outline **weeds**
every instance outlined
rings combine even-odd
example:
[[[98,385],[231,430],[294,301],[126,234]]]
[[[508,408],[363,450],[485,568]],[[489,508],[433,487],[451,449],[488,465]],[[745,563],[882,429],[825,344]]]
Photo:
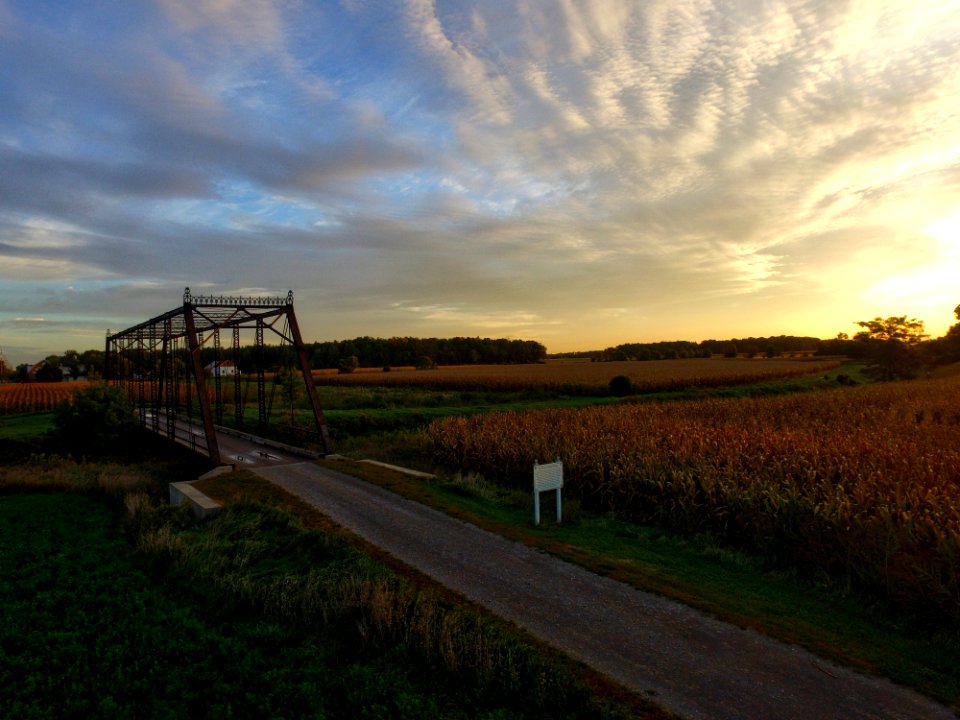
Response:
[[[199,717],[264,717],[609,718],[633,716],[662,717],[659,711],[632,700],[626,705],[595,698],[572,666],[518,639],[501,625],[398,576],[332,531],[302,529],[286,511],[240,499],[211,520],[199,522],[188,511],[159,502],[155,467],[136,468],[38,457],[26,466],[3,468],[0,484],[0,594],[6,627],[0,628],[0,716],[34,718],[77,716]],[[244,493],[270,499],[272,491],[249,480]]]
[[[536,715],[585,717],[599,715],[586,686],[556,664],[541,658],[538,651],[510,637],[496,623],[453,606],[437,596],[409,584],[340,539],[298,529],[282,511],[262,506],[239,504],[228,506],[216,519],[178,531],[168,520],[169,513],[152,510],[154,522],[142,522],[139,545],[143,551],[172,563],[174,567],[212,585],[220,595],[232,597],[247,608],[304,628],[319,627],[336,636],[356,659],[397,652],[446,691],[471,687],[471,702],[487,710],[500,704]]]

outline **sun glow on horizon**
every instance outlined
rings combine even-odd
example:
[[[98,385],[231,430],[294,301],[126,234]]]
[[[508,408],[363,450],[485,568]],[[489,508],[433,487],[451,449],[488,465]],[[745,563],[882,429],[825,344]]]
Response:
[[[928,224],[925,228],[925,233],[930,237],[938,241],[941,245],[941,250],[944,254],[953,256],[960,255],[960,212],[954,214]]]
[[[960,275],[960,213],[954,213],[926,225],[923,230],[925,236],[937,242],[930,245],[929,256],[924,264],[907,270],[896,271],[871,286],[865,294],[873,303],[888,304],[893,308],[891,312],[906,312],[927,318],[927,329],[933,337],[939,335],[941,323],[946,328],[948,322],[933,322],[933,317],[943,315],[946,309],[953,308],[960,298],[957,287],[957,279]]]

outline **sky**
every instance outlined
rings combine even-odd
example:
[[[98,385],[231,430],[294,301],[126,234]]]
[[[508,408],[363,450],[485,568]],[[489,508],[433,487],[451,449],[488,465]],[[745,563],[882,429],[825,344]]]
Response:
[[[621,343],[793,334],[829,337],[858,331],[855,321],[900,314],[920,318],[934,338],[956,321],[960,272],[960,0],[769,1],[765,0],[488,0],[136,0],[0,0],[0,348],[13,364],[72,349],[102,348],[107,330],[115,332],[179,306],[185,286],[195,294],[294,295],[297,315],[307,341],[376,337],[503,337],[539,340],[552,352],[597,349]]]

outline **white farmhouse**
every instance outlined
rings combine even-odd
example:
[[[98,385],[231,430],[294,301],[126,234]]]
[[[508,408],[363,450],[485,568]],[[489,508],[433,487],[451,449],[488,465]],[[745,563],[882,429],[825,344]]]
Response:
[[[229,360],[219,361],[220,362],[215,361],[206,365],[204,369],[209,373],[211,377],[225,377],[239,375],[240,371],[232,361]]]

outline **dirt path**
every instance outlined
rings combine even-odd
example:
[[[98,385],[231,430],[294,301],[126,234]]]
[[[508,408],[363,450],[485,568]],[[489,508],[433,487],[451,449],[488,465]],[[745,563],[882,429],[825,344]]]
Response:
[[[254,468],[256,472],[309,502],[337,522],[401,560],[636,692],[645,694],[661,706],[690,719],[724,720],[738,718],[754,720],[866,719],[957,720],[949,709],[884,679],[860,675],[812,655],[806,651],[718,621],[685,606],[596,575],[521,544],[515,543],[355,478],[307,462],[275,467]]]

